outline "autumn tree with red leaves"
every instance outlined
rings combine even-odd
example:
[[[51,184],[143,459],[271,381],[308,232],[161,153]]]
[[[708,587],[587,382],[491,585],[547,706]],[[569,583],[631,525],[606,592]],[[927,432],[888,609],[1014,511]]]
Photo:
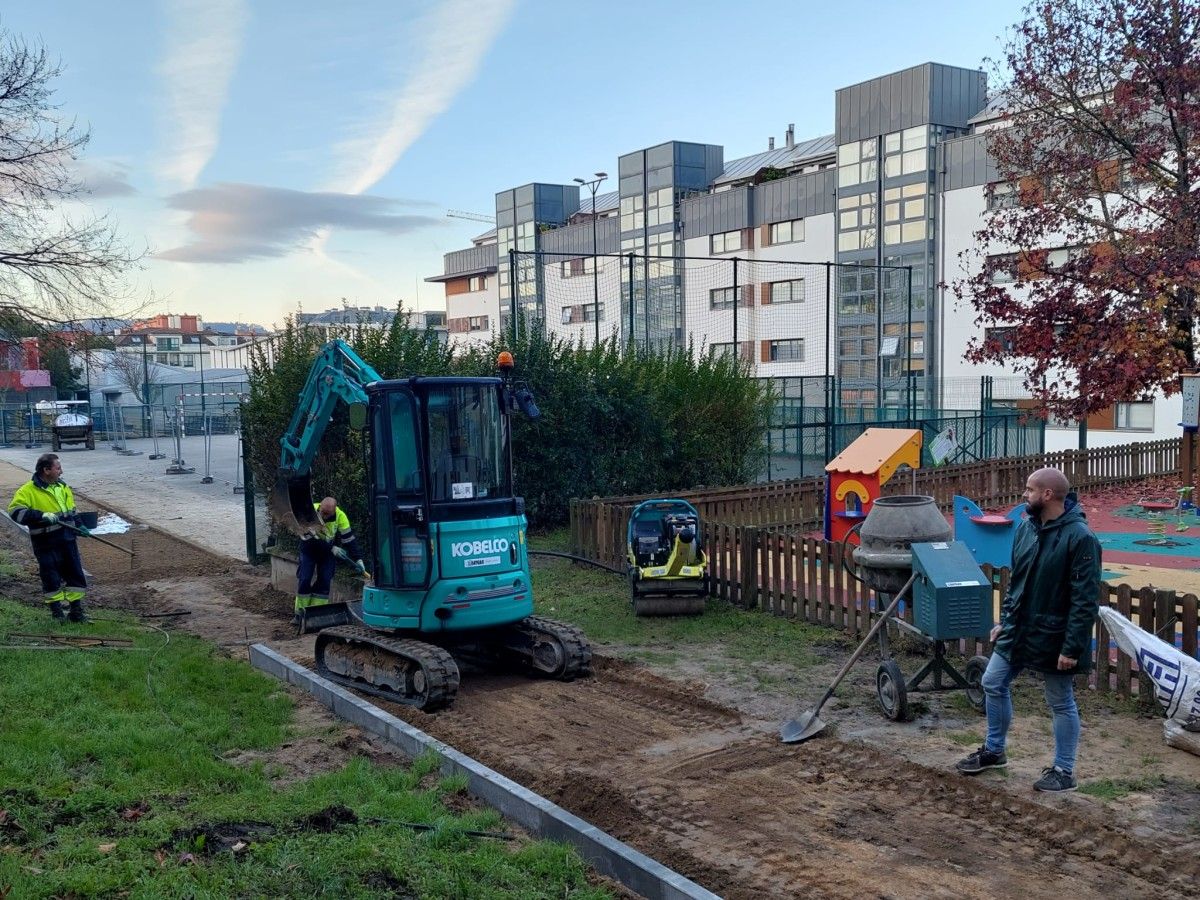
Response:
[[[1195,368],[1197,294],[1200,278],[1200,0],[1036,0],[1026,11],[1004,53],[1006,80],[998,93],[1006,125],[988,132],[988,148],[1002,181],[989,187],[992,200],[973,249],[964,254],[964,269],[978,273],[954,283],[955,294],[973,305],[978,326],[1011,326],[969,346],[967,359],[1002,364],[1024,376],[1027,388],[1057,415],[1080,417],[1118,403],[1176,391],[1178,373]]]

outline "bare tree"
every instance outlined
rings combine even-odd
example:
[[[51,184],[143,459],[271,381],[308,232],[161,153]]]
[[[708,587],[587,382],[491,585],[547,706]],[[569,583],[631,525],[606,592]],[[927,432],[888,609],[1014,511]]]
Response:
[[[63,206],[64,202],[81,198],[87,193],[73,166],[89,138],[87,131],[56,117],[50,84],[63,70],[41,47],[32,47],[19,37],[0,28],[0,310],[11,310],[34,321],[68,320],[112,311],[114,303],[128,300],[122,277],[141,260],[121,242],[109,217],[85,213],[83,219],[75,219]]]
[[[149,403],[148,395],[152,393],[151,387],[164,382],[161,372],[156,362],[143,359],[142,355],[112,351],[105,367],[112,373],[118,384],[132,392],[139,403],[145,405]]]

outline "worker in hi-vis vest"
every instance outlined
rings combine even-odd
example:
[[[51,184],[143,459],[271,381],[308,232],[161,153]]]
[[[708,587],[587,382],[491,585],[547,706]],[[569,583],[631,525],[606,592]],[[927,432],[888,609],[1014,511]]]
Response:
[[[366,575],[365,565],[347,515],[338,507],[334,497],[326,497],[319,503],[313,504],[321,523],[317,531],[305,534],[300,542],[299,562],[297,574],[298,590],[295,600],[295,611],[298,623],[302,609],[328,604],[336,560],[340,558],[355,564],[362,575]]]
[[[13,520],[28,529],[42,584],[44,601],[48,604],[52,617],[58,621],[87,622],[82,605],[86,590],[86,579],[76,541],[76,534],[91,534],[88,529],[79,524],[72,490],[62,479],[62,466],[56,453],[45,453],[37,459],[32,479],[18,489],[8,507],[8,513]]]

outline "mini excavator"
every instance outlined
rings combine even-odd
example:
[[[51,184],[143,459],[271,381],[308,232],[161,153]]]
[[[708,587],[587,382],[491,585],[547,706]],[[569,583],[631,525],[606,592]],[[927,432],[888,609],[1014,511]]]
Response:
[[[311,465],[337,403],[347,403],[350,427],[367,433],[369,534],[373,550],[372,579],[363,589],[360,616],[345,603],[318,607],[321,623],[314,649],[317,670],[323,676],[357,690],[430,711],[454,701],[460,678],[456,657],[517,667],[531,675],[567,680],[590,674],[591,648],[581,631],[569,625],[534,616],[523,498],[514,494],[510,420],[518,411],[536,419],[538,411],[530,390],[513,379],[513,357],[505,350],[498,357],[499,377],[411,377],[386,381],[346,343],[337,339],[323,346],[313,364],[286,433],[281,438],[281,462],[270,504],[275,518],[299,537],[321,528],[311,497]]]

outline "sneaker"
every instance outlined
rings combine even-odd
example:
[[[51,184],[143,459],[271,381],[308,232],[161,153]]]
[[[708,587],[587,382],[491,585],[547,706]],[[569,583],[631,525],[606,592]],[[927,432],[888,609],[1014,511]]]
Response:
[[[1045,768],[1040,778],[1032,785],[1036,791],[1057,793],[1075,791],[1078,783],[1072,773],[1067,772],[1056,766]]]
[[[965,774],[977,774],[985,769],[994,768],[1003,768],[1007,766],[1007,758],[1004,752],[993,752],[983,746],[958,762],[955,767],[958,772]]]

